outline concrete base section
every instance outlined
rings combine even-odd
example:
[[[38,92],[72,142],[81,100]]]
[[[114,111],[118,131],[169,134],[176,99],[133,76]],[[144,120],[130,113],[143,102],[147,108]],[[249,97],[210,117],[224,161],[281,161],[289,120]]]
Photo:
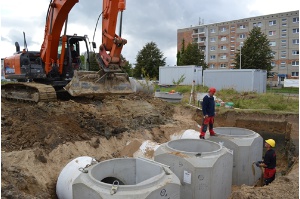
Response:
[[[257,133],[251,130],[242,128],[232,127],[218,127],[213,129],[219,136],[212,136],[208,139],[215,142],[221,143],[227,148],[233,151],[233,173],[232,181],[233,185],[241,185],[243,184],[251,186],[255,184],[257,180],[261,177],[261,169],[252,164],[257,161],[262,160],[263,152],[263,146],[264,142],[262,137]]]
[[[163,92],[155,92],[155,97],[159,98],[165,101],[172,102],[179,102],[181,101],[183,97],[182,93],[177,92],[173,93]]]
[[[214,198],[219,199],[224,198],[228,198],[231,192],[232,175],[233,159],[233,155],[231,151],[217,143],[208,140],[192,139],[178,139],[180,140],[175,140],[165,143],[158,147],[156,151],[155,150],[154,160],[170,166],[170,169],[177,175],[181,182],[181,194],[180,198],[196,199],[203,198]]]
[[[180,199],[180,182],[177,176],[167,166],[151,160],[143,158],[118,158],[109,160],[78,168],[80,175],[77,171],[72,175],[69,171],[81,165],[77,165],[78,159],[71,162],[62,170],[57,183],[57,190],[59,199],[81,199],[85,198],[94,199],[157,199],[161,198]]]

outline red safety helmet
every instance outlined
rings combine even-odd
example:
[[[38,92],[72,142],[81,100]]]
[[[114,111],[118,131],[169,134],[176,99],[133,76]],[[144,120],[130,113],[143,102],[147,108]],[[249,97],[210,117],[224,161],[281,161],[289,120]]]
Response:
[[[210,88],[209,89],[209,93],[210,91],[213,95],[216,91],[216,88],[212,87]]]

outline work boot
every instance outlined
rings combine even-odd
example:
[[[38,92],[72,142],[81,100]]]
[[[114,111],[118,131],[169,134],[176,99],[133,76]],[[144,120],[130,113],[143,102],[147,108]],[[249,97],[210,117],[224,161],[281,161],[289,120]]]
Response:
[[[200,139],[205,139],[205,134],[203,133],[202,132],[199,136]]]
[[[205,139],[205,137],[201,135],[199,135],[200,140],[201,139]]]
[[[210,131],[210,136],[217,136],[217,135],[214,131]]]

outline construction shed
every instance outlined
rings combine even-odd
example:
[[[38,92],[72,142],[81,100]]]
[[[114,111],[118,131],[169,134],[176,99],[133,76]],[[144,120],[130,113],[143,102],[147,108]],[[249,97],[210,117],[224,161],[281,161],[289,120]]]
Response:
[[[163,66],[159,67],[159,85],[174,85],[173,81],[174,82],[178,82],[178,81],[182,76],[185,80],[178,85],[192,85],[193,81],[195,81],[195,85],[202,85],[202,67],[200,66],[192,65],[189,65],[185,66]]]
[[[214,87],[218,90],[225,89],[229,89],[231,88],[239,92],[251,92],[264,93],[266,92],[267,80],[267,71],[263,70],[253,69],[231,69],[227,70],[225,69],[223,70],[204,70],[203,75],[203,85],[206,86],[210,87]]]

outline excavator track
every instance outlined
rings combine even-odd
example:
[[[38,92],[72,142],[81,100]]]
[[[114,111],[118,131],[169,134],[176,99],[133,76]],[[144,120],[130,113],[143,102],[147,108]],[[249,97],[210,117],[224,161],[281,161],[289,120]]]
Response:
[[[25,82],[27,83],[9,83],[1,86],[1,96],[2,98],[19,100],[31,102],[42,102],[57,101],[57,98],[55,88],[50,85],[41,84],[37,83],[29,82]]]

